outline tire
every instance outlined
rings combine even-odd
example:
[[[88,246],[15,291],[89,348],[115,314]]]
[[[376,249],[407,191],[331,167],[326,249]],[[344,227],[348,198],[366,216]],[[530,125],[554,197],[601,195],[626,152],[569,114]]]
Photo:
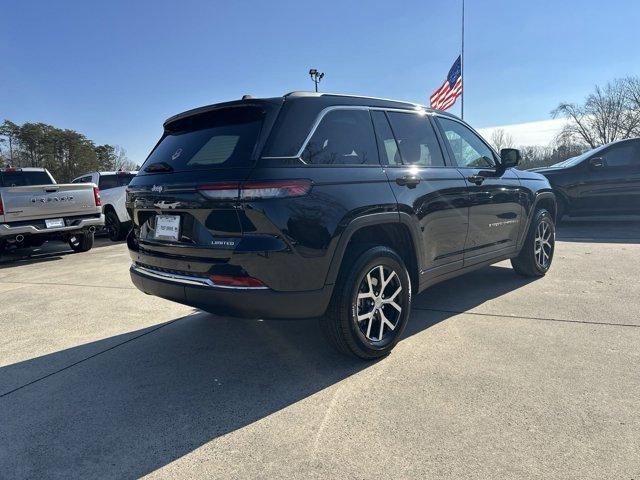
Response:
[[[407,269],[399,255],[394,251],[384,246],[377,246],[345,256],[346,261],[343,265],[334,288],[332,299],[325,315],[320,320],[320,326],[330,344],[341,353],[367,360],[374,360],[388,355],[398,342],[407,324],[411,308],[411,283]],[[378,290],[383,282],[385,286],[383,290]],[[359,315],[363,317],[360,321],[356,320]]]
[[[521,250],[518,256],[510,260],[513,268],[518,274],[529,277],[540,277],[545,275],[551,267],[555,246],[555,227],[552,215],[545,209],[538,209],[535,213],[527,233],[527,237]]]
[[[90,232],[85,232],[76,234],[69,239],[69,244],[71,248],[75,252],[85,252],[89,251],[93,247],[94,241],[94,233]]]
[[[111,209],[108,209],[105,215],[105,229],[107,230],[108,234],[110,240],[115,242],[124,240],[128,232],[127,225],[129,224],[120,222],[118,217],[115,211]]]

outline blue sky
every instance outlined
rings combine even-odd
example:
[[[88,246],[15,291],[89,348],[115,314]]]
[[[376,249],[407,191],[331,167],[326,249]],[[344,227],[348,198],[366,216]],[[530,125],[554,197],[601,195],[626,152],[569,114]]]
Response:
[[[256,96],[276,96],[292,90],[307,90],[313,87],[306,72],[313,66],[327,73],[321,90],[396,98],[426,103],[431,92],[440,85],[460,49],[460,5],[457,0],[439,1],[269,1],[259,2],[229,1],[56,1],[4,0],[0,18],[0,116],[17,122],[40,121],[78,130],[97,142],[123,145],[132,160],[142,161],[159,136],[163,120],[170,115],[200,105],[238,98],[247,92]],[[465,118],[477,128],[545,119],[560,100],[579,101],[596,85],[620,76],[640,74],[639,26],[640,1],[566,1],[466,0]],[[459,114],[458,104],[451,111]]]

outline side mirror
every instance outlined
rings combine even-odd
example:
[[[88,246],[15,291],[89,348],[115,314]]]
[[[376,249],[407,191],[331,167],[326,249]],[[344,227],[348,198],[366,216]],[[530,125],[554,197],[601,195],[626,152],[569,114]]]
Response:
[[[594,170],[596,170],[601,169],[605,167],[605,163],[602,157],[594,157],[590,159],[589,159],[588,163],[590,168]]]
[[[520,151],[518,149],[510,148],[503,148],[500,153],[501,163],[502,167],[506,169],[507,168],[515,167],[519,162],[522,159]]]

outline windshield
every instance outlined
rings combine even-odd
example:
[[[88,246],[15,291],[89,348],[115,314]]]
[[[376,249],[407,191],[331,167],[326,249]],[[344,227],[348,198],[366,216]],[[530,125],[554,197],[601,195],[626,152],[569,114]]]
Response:
[[[583,153],[583,154],[573,157],[567,159],[558,163],[552,165],[552,167],[569,167],[574,166],[580,163],[586,159],[599,152],[603,150],[607,145],[601,146]]]
[[[141,171],[155,171],[153,165],[161,165],[164,169],[173,171],[218,168],[246,167],[251,165],[253,152],[261,129],[264,115],[262,109],[251,107],[237,107],[207,113],[194,117],[189,117],[169,125],[168,129],[158,145],[145,162]]]

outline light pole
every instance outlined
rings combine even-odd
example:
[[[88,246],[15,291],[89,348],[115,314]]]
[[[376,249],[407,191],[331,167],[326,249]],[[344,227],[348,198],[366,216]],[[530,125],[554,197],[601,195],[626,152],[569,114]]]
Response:
[[[325,74],[320,72],[317,69],[313,68],[309,70],[309,74],[311,78],[315,85],[315,91],[318,92],[318,84],[323,78]]]

